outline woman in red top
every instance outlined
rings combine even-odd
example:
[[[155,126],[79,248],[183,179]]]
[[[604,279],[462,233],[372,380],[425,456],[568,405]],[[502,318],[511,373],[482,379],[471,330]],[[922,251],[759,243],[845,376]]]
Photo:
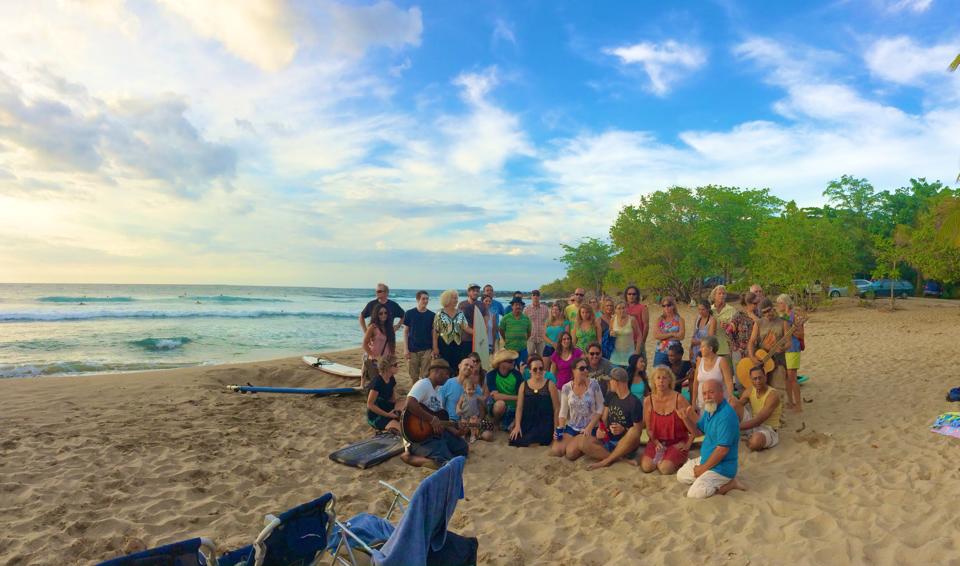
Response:
[[[627,314],[635,318],[639,324],[640,332],[635,335],[636,343],[636,352],[646,360],[645,342],[649,332],[649,313],[646,305],[641,302],[641,295],[638,287],[631,285],[626,288],[624,292],[624,298],[626,305],[626,310]]]
[[[641,469],[647,473],[657,470],[664,475],[674,474],[688,460],[688,454],[693,438],[680,415],[689,405],[685,398],[674,390],[675,378],[672,371],[662,366],[654,368],[649,378],[653,391],[644,401],[644,422],[649,434],[649,439],[640,462]]]

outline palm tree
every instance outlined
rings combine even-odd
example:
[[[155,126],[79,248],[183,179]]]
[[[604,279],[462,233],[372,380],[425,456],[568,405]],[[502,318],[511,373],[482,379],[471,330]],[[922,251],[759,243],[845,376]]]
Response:
[[[943,221],[941,227],[941,234],[960,247],[960,200],[955,200],[945,206]],[[949,64],[949,70],[952,72],[956,71],[960,65],[960,54]],[[958,175],[958,181],[960,181],[960,175]]]

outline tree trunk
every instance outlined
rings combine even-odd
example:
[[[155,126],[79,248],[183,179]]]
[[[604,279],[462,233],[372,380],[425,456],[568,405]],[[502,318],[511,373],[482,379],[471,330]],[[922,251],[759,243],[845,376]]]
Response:
[[[890,280],[890,308],[892,312],[895,308],[895,298],[894,289],[895,289],[893,280]]]

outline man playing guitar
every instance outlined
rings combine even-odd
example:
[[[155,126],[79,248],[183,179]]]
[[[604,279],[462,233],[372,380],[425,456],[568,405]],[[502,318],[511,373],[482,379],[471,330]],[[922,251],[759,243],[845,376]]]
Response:
[[[405,462],[413,466],[439,467],[457,456],[468,456],[468,445],[461,437],[447,429],[445,424],[434,413],[441,412],[443,405],[439,391],[440,387],[449,379],[451,372],[449,364],[441,358],[432,360],[428,369],[428,377],[417,381],[408,394],[405,411],[430,423],[435,434],[432,438],[419,442],[410,443],[400,458]]]

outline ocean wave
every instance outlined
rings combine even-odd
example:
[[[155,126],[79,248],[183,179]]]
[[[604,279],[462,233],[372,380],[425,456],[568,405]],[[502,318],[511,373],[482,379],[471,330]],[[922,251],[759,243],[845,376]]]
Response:
[[[185,337],[161,338],[151,338],[153,337],[130,342],[130,344],[152,352],[169,351],[179,348],[193,341],[189,338]]]
[[[23,377],[34,377],[71,374],[110,373],[167,369],[196,365],[195,363],[106,363],[87,361],[62,361],[60,362],[25,364],[0,364],[0,378]]]
[[[37,302],[52,303],[126,303],[137,301],[130,297],[97,297],[75,296],[48,296],[46,297],[40,297],[36,299]]]
[[[217,295],[213,296],[185,296],[180,298],[193,301],[223,303],[227,304],[236,303],[282,303],[293,302],[288,299],[276,298],[268,298],[246,297],[223,295]]]
[[[352,319],[357,317],[356,313],[340,312],[293,311],[159,311],[152,310],[127,311],[83,310],[79,311],[15,312],[0,313],[0,322],[40,322],[73,321],[100,319],[173,319],[196,318],[249,318],[253,319],[290,317],[309,318],[329,318]]]

